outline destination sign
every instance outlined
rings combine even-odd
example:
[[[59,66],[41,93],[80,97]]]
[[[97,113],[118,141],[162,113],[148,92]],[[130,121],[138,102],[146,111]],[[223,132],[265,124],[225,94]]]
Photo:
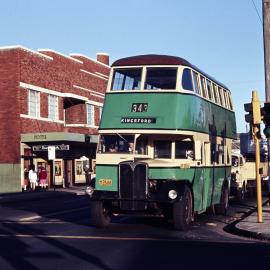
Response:
[[[133,103],[131,108],[131,112],[147,112],[148,107],[148,103]]]
[[[137,123],[144,124],[155,124],[156,122],[156,118],[139,117],[122,117],[121,119],[121,123],[128,124],[139,124]]]

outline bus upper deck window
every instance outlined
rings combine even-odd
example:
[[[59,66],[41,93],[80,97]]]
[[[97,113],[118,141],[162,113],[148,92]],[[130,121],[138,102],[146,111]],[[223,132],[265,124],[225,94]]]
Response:
[[[191,74],[191,70],[186,68],[183,70],[182,81],[182,86],[184,90],[189,90],[193,91],[192,79]]]
[[[219,100],[219,96],[217,92],[217,86],[214,84],[212,84],[213,87],[214,99],[216,103],[220,104]]]
[[[210,100],[214,99],[212,97],[212,91],[211,82],[208,80],[206,80],[207,84],[206,82],[208,94],[209,100]]]
[[[198,79],[198,73],[197,73],[193,71],[193,81],[195,93],[199,94],[199,90]]]
[[[205,84],[205,78],[201,76],[200,75],[200,80],[201,90],[203,97],[205,97],[206,99],[207,96]]]
[[[165,89],[169,90],[172,89],[176,89],[176,80],[177,68],[147,68],[147,70],[144,88],[146,90],[150,90]]]
[[[132,68],[134,69],[116,69],[115,68],[113,78],[112,87],[111,89],[116,91],[119,90],[140,90],[141,86],[141,81],[142,69],[138,69]]]
[[[221,87],[218,87],[218,91],[220,99],[220,102],[223,107],[224,105],[224,99],[223,92]]]

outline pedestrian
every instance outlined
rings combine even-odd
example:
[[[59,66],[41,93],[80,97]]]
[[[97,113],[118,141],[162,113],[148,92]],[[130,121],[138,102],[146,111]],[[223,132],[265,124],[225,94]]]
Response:
[[[30,182],[30,186],[31,190],[33,190],[34,191],[36,187],[37,183],[37,178],[38,180],[37,173],[35,170],[35,166],[33,165],[31,166],[30,167],[30,168],[28,176]]]
[[[84,167],[85,176],[86,184],[86,185],[90,185],[91,181],[91,172],[92,172],[90,167],[87,163]]]
[[[42,166],[40,169],[39,174],[39,178],[41,189],[45,190],[47,186],[47,173],[46,168]]]

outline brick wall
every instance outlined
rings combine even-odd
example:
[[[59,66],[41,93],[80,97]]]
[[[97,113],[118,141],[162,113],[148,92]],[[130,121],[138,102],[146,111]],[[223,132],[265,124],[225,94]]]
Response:
[[[19,58],[18,51],[14,50],[9,50],[5,51],[0,51],[0,119],[0,143],[1,147],[0,154],[0,163],[19,163],[20,159],[20,109],[21,101],[18,89],[19,71]]]
[[[1,146],[4,151],[0,150],[0,163],[16,163],[20,162],[20,133],[27,133],[52,132],[76,132],[86,134],[97,134],[97,129],[86,127],[65,127],[63,123],[48,121],[44,121],[41,119],[30,119],[26,117],[20,117],[20,114],[27,116],[28,112],[28,89],[19,86],[20,82],[40,87],[62,93],[67,93],[81,96],[102,104],[105,98],[97,93],[105,94],[110,68],[104,64],[86,57],[75,55],[71,57],[62,55],[56,52],[50,50],[37,52],[33,52],[27,49],[20,47],[10,49],[0,50],[0,119],[1,123],[0,128],[0,138]],[[86,105],[79,104],[67,109],[65,116],[68,124],[86,124]],[[40,92],[40,117],[46,120],[48,117],[48,93]],[[59,120],[64,120],[63,97],[58,97],[59,113]],[[95,106],[95,125],[99,125],[99,108]]]

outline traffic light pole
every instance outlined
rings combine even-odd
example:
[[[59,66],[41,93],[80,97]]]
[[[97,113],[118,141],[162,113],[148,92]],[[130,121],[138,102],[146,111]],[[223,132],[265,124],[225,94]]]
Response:
[[[256,161],[255,165],[256,171],[256,178],[257,198],[257,209],[258,223],[262,223],[262,198],[261,183],[261,179],[259,171],[260,165],[260,129],[261,119],[262,121],[260,102],[258,96],[257,91],[252,91],[252,132],[253,138],[255,145],[255,153]]]
[[[261,183],[261,179],[259,171],[260,167],[260,140],[256,135],[259,131],[257,126],[253,126],[253,137],[255,145],[255,149],[256,161],[255,165],[256,169],[256,179],[257,197],[257,206],[258,208],[257,213],[258,223],[262,223],[262,196]]]

